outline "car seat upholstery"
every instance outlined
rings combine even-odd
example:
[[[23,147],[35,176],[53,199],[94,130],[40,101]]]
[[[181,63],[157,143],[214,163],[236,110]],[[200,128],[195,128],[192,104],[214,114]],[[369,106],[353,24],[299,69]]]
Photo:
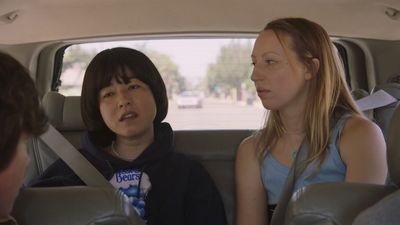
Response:
[[[393,113],[390,123],[388,132],[387,145],[387,155],[389,175],[392,183],[396,185],[398,187],[400,187],[400,140],[399,136],[400,132],[400,105],[398,105]]]
[[[326,183],[307,186],[294,193],[289,203],[286,215],[286,225],[350,225],[359,213],[378,202],[385,197],[397,190],[400,184],[400,149],[400,139],[397,137],[400,132],[400,107],[398,106],[393,114],[388,133],[387,148],[387,153],[389,173],[391,179],[395,185],[380,185],[356,183],[347,183],[343,182],[337,183]]]
[[[50,122],[58,131],[62,133],[67,140],[76,148],[80,148],[80,136],[86,130],[80,114],[80,97],[76,96],[64,96],[56,92],[49,92],[44,97],[42,103]],[[28,143],[28,153],[31,159],[30,165],[28,167],[27,174],[25,178],[25,184],[28,184],[31,180],[39,175],[59,157],[38,138],[31,138]]]
[[[356,100],[360,99],[369,95],[369,94],[366,90],[362,89],[355,89],[351,91],[351,93],[354,99]]]
[[[374,119],[375,121],[381,129],[386,139],[387,137],[387,132],[391,118],[396,107],[399,103],[400,97],[400,83],[390,82],[391,83],[387,83],[380,85],[376,86],[373,91],[375,92],[379,90],[383,90],[398,100],[398,101],[386,106],[374,109]]]
[[[207,170],[215,182],[222,196],[229,225],[233,224],[234,212],[234,162],[236,150],[241,140],[250,135],[252,131],[248,130],[208,130],[188,131],[174,131],[174,144],[176,151],[180,152],[199,161]],[[81,118],[80,107],[80,96],[64,96],[56,92],[48,92],[43,99],[43,105],[49,117],[49,122],[75,147],[80,149],[80,137],[85,130],[85,127]],[[32,138],[30,153],[32,160],[31,171],[28,177],[26,178],[27,182],[41,173],[53,162],[58,158],[40,139]]]
[[[392,225],[400,223],[400,214],[398,213],[400,205],[400,188],[398,190],[379,201],[375,204],[365,210],[359,215],[357,217],[354,222],[354,225],[368,225],[377,224]],[[400,187],[400,142],[398,137],[400,130],[400,105],[395,110],[392,117],[391,121],[391,126],[389,127],[387,144],[388,148],[388,156],[389,174],[393,183],[398,187]]]
[[[357,216],[353,224],[354,225],[398,225],[400,220],[400,213],[398,212],[400,208],[400,190],[397,191],[387,196],[383,199],[369,208],[365,210]]]
[[[353,100],[358,100],[363,98],[369,95],[369,94],[366,90],[362,89],[355,89],[351,91],[352,97],[355,99]],[[366,117],[370,119],[373,119],[373,110],[364,110],[363,112]]]
[[[211,131],[175,131],[175,147],[178,152],[181,152],[199,161],[207,170],[216,184],[219,190],[223,200],[227,217],[228,224],[233,224],[234,216],[235,215],[234,208],[235,201],[234,198],[234,165],[236,150],[242,139],[251,134],[251,131],[247,130],[232,130],[228,131],[216,130]]]
[[[145,225],[133,208],[125,195],[115,189],[107,188],[96,188],[84,186],[76,186],[72,187],[38,188],[28,188],[22,191],[16,200],[12,214],[17,220],[19,225],[100,225]]]

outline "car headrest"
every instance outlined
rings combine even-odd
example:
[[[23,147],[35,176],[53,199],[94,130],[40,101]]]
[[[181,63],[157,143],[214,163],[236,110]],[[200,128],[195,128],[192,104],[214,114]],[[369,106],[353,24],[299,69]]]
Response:
[[[354,99],[356,100],[360,99],[369,95],[369,94],[366,90],[362,89],[355,89],[351,91],[351,93]]]
[[[65,96],[57,92],[48,92],[43,99],[43,106],[49,118],[49,122],[58,130],[66,131],[75,130],[81,130],[86,129],[81,116],[80,103],[80,96]]]
[[[22,190],[15,202],[12,214],[21,225],[55,225],[109,225],[113,224],[126,225],[142,225],[146,224],[140,218],[131,204],[128,198],[121,192],[112,188],[77,186],[64,187],[28,188]]]
[[[353,219],[362,211],[374,204],[384,197],[396,190],[393,186],[389,186],[373,184],[341,182],[330,182],[326,183],[319,183],[306,186],[300,189],[293,194],[289,203],[285,217],[286,217],[285,225],[347,225],[352,224]]]
[[[389,127],[388,131],[387,144],[387,154],[389,173],[391,180],[398,186],[400,186],[400,140],[399,136],[400,132],[400,106],[397,106],[392,116]]]

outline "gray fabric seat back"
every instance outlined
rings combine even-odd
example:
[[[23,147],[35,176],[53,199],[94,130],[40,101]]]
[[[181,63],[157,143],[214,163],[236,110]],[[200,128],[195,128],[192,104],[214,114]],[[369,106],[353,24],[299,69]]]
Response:
[[[49,122],[76,148],[80,148],[80,137],[85,130],[85,127],[80,114],[80,96],[64,96],[56,92],[49,92],[44,97],[42,103],[45,110],[49,118]],[[31,159],[30,165],[28,167],[27,174],[25,178],[25,184],[27,184],[34,178],[40,175],[49,166],[56,160],[60,158],[38,138],[31,138],[28,143],[28,153]]]
[[[397,191],[386,196],[382,199],[377,202],[370,207],[366,209],[359,215],[357,217],[354,222],[354,225],[370,225],[377,224],[394,225],[400,223],[400,214],[398,213],[400,205],[400,191],[398,188]],[[392,116],[388,130],[387,146],[388,152],[387,156],[388,160],[389,174],[392,182],[398,187],[400,187],[400,140],[399,136],[400,132],[400,106],[397,106]]]
[[[369,95],[369,94],[366,90],[362,89],[355,89],[351,91],[351,93],[354,99],[356,100],[360,99]]]
[[[356,218],[353,224],[354,225],[398,225],[400,220],[400,213],[398,212],[400,207],[400,190],[398,190],[393,193],[387,196],[369,208],[360,213]]]
[[[389,174],[391,181],[398,187],[400,187],[400,135],[400,105],[397,105],[392,115],[392,116],[388,130],[387,145],[387,155]]]
[[[362,211],[396,190],[396,188],[387,186],[379,185],[355,183],[335,182],[331,183],[326,183],[316,184],[305,187],[294,193],[288,207],[286,218],[285,225],[350,225],[358,214]]]
[[[207,170],[216,184],[222,197],[224,204],[228,222],[228,224],[234,224],[233,222],[235,213],[234,182],[234,167],[236,150],[242,139],[250,135],[252,131],[248,130],[233,130],[228,131],[220,130],[214,130],[210,131],[175,131],[175,143],[176,151],[181,152],[199,161]]]
[[[383,90],[398,100],[398,101],[389,105],[382,107],[374,109],[373,116],[374,120],[378,125],[381,129],[386,139],[387,139],[387,135],[390,122],[391,119],[394,111],[396,107],[399,103],[400,97],[400,84],[398,83],[385,83],[385,84],[377,86],[373,91]]]
[[[114,189],[108,188],[96,188],[84,186],[76,186],[72,187],[36,188],[23,189],[16,200],[12,214],[17,220],[19,225],[96,225],[100,224],[105,225],[145,225],[133,208],[127,198],[120,192]]]

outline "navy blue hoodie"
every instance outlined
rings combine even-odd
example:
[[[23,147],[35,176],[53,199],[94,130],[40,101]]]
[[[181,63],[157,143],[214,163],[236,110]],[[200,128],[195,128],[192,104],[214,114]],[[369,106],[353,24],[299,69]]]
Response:
[[[182,154],[173,151],[173,131],[168,123],[162,123],[155,127],[155,141],[137,158],[130,162],[115,157],[110,154],[99,149],[92,143],[87,132],[82,138],[82,146],[81,153],[117,188],[127,194],[136,210],[149,225],[223,225],[227,224],[222,200],[217,188],[206,170],[196,161],[189,158]],[[31,186],[41,187],[50,186],[62,186],[85,185],[83,181],[60,159],[53,164],[37,179],[32,182]]]

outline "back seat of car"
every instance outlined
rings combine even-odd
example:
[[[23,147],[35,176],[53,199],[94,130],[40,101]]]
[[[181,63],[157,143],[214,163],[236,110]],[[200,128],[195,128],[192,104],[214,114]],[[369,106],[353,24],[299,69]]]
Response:
[[[175,145],[176,151],[181,152],[201,162],[208,171],[214,180],[222,195],[229,224],[233,224],[234,212],[234,160],[237,147],[242,139],[250,135],[254,131],[248,130],[187,130],[183,131],[175,131]],[[64,96],[56,92],[48,92],[43,99],[43,105],[49,117],[50,123],[76,148],[80,149],[80,138],[82,134],[86,129],[83,123],[80,113],[80,96]],[[34,138],[29,143],[29,152],[31,159],[31,165],[27,172],[26,183],[39,175],[52,163],[59,157],[39,139]],[[398,103],[379,108],[374,110],[373,115],[374,119],[386,135],[386,130],[393,112],[394,108]],[[399,100],[400,98],[400,84],[386,84],[374,89],[375,92],[381,88]],[[366,92],[358,93],[353,92],[354,98],[359,98],[365,96]]]
[[[100,225],[112,224],[125,225],[145,225],[131,204],[127,197],[117,190],[112,188],[80,186],[72,187],[57,187],[35,188],[25,188],[21,190],[15,202],[11,215],[17,220],[19,225]]]
[[[222,196],[229,224],[233,224],[234,212],[234,162],[236,150],[241,140],[251,134],[252,130],[192,130],[188,131],[174,131],[174,142],[176,151],[183,153],[201,162],[208,171],[215,182]],[[56,92],[48,92],[43,99],[43,105],[49,117],[50,122],[72,145],[78,149],[80,148],[80,137],[85,129],[80,113],[80,97],[76,96],[64,96]],[[59,157],[39,139],[33,138],[30,143],[29,153],[31,157],[31,164],[26,179],[26,183],[39,175],[52,163]]]

